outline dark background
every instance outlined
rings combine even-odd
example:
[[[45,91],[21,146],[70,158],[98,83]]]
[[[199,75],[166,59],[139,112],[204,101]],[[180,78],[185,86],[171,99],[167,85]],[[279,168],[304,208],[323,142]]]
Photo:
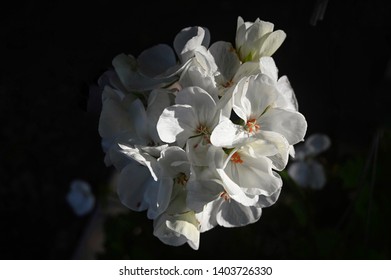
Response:
[[[308,119],[308,135],[318,132],[329,134],[333,146],[322,158],[330,178],[325,188],[317,192],[299,189],[286,177],[281,202],[266,210],[258,223],[247,227],[231,229],[217,228],[201,235],[200,251],[192,251],[187,245],[177,248],[164,245],[152,235],[152,224],[143,213],[126,213],[107,219],[105,249],[97,258],[158,258],[305,259],[390,258],[390,186],[387,174],[389,167],[391,68],[391,16],[390,1],[369,0],[343,1],[330,0],[323,20],[310,24],[317,1],[304,0],[300,1],[199,1],[165,2],[136,1],[119,2],[98,0],[89,6],[67,1],[25,2],[8,2],[8,6],[0,8],[0,134],[0,259],[71,259],[91,216],[79,217],[74,215],[65,199],[71,181],[78,177],[89,182],[102,205],[113,170],[105,167],[97,127],[100,114],[87,111],[88,89],[111,64],[113,57],[122,52],[137,56],[141,51],[158,43],[172,44],[175,35],[184,27],[198,25],[207,27],[211,34],[211,43],[220,40],[234,42],[237,17],[242,16],[246,22],[258,18],[272,22],[287,33],[287,39],[274,56],[280,75],[288,75],[297,96],[300,111]]]

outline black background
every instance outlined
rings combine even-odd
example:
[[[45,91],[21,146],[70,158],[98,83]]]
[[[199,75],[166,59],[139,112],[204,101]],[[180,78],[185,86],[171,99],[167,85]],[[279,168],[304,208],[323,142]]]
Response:
[[[257,18],[273,22],[276,28],[287,32],[287,39],[274,56],[280,75],[288,75],[297,96],[300,111],[307,118],[308,128],[307,135],[317,132],[326,133],[332,138],[334,154],[349,156],[357,151],[367,151],[376,130],[390,125],[389,98],[391,91],[391,18],[390,1],[369,0],[329,1],[324,19],[313,26],[310,21],[316,2],[311,0],[293,1],[196,1],[166,2],[134,1],[121,2],[98,0],[88,5],[66,1],[48,1],[44,2],[26,1],[21,3],[8,1],[8,7],[0,8],[0,121],[0,257],[4,259],[70,259],[81,233],[89,217],[79,218],[74,215],[64,199],[73,178],[84,178],[96,189],[108,182],[112,170],[105,167],[97,128],[99,115],[87,111],[88,89],[111,64],[113,57],[122,52],[137,56],[141,51],[158,43],[172,44],[175,35],[184,27],[198,25],[206,27],[210,30],[212,43],[219,40],[234,42],[237,17],[242,16],[245,21],[253,21]],[[296,258],[296,253],[289,251],[267,256],[249,254],[247,249],[238,255],[229,250],[229,243],[222,247],[216,236],[204,242],[201,234],[201,247],[209,247],[200,253],[186,253],[189,258],[209,256],[213,258],[247,258],[251,257]],[[179,255],[171,255],[174,249],[159,245],[160,252],[152,257],[163,258],[175,258]],[[216,230],[216,234],[227,234],[224,230]],[[364,254],[359,258],[370,258]]]

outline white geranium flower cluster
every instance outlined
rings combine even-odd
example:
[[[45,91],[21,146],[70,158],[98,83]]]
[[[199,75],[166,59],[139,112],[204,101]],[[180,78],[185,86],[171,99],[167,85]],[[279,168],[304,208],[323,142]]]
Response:
[[[118,194],[122,203],[133,211],[146,211],[148,218],[153,220],[154,235],[166,244],[177,246],[187,243],[194,249],[199,249],[200,233],[207,231],[218,225],[226,227],[237,227],[256,222],[260,218],[263,208],[275,203],[281,191],[282,181],[278,173],[286,167],[289,155],[294,155],[293,145],[303,140],[307,127],[306,119],[298,110],[297,102],[291,86],[286,76],[279,77],[272,55],[280,47],[286,36],[282,30],[273,31],[275,25],[258,19],[254,22],[246,22],[238,16],[235,45],[221,40],[210,45],[210,35],[208,29],[197,26],[185,28],[176,35],[172,47],[164,44],[157,45],[142,52],[137,58],[131,55],[120,54],[113,59],[114,70],[106,72],[101,79],[108,81],[103,91],[99,130],[106,155],[105,162],[119,170]]]

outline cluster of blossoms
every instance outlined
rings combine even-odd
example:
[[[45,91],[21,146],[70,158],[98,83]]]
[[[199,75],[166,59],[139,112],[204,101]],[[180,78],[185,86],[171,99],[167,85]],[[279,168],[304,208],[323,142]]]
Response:
[[[210,35],[208,29],[197,26],[185,28],[176,35],[172,46],[160,44],[145,50],[137,57],[121,54],[113,58],[113,68],[102,75],[99,84],[105,84],[102,96],[102,108],[99,125],[106,165],[112,165],[119,171],[118,194],[122,203],[133,211],[146,211],[148,218],[153,220],[154,235],[166,244],[177,246],[187,243],[194,249],[199,249],[200,233],[207,231],[218,225],[225,227],[237,227],[256,222],[260,218],[263,208],[275,203],[281,191],[282,181],[278,173],[287,166],[289,155],[294,156],[294,145],[303,140],[307,127],[306,119],[299,112],[294,92],[286,76],[278,77],[278,71],[272,56],[287,36],[280,30],[274,31],[274,24],[258,19],[254,22],[246,22],[238,16],[235,44],[221,40],[210,45]]]

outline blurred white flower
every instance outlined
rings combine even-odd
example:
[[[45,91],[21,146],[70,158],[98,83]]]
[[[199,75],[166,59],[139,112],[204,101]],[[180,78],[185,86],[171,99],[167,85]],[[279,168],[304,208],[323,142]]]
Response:
[[[304,143],[297,145],[296,149],[295,162],[291,163],[288,169],[288,173],[293,180],[300,186],[305,187],[309,187],[313,189],[319,189],[323,188],[326,182],[326,178],[325,171],[323,165],[318,162],[315,157],[329,148],[331,144],[331,140],[327,135],[323,134],[312,134]]]
[[[71,207],[75,214],[79,216],[83,216],[91,212],[95,205],[95,197],[91,190],[90,186],[87,182],[83,180],[78,179],[73,181],[72,181],[70,185],[70,189],[66,197],[67,202]]]

